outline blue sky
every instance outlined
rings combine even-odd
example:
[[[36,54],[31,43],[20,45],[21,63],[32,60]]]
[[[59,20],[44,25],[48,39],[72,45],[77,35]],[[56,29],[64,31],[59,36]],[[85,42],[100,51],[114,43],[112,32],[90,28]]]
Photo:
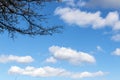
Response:
[[[48,36],[39,36],[33,37],[25,36],[17,34],[17,38],[14,40],[10,38],[9,38],[7,33],[0,34],[0,72],[1,74],[0,79],[3,80],[58,80],[119,80],[119,76],[120,72],[119,68],[120,66],[120,15],[119,7],[120,9],[120,1],[118,0],[67,0],[63,0],[63,2],[59,3],[54,2],[52,3],[48,3],[47,5],[43,11],[43,13],[45,13],[52,14],[48,16],[48,23],[43,25],[55,25],[53,24],[65,26],[64,27],[63,32],[59,34],[55,34],[51,36],[47,35]]]

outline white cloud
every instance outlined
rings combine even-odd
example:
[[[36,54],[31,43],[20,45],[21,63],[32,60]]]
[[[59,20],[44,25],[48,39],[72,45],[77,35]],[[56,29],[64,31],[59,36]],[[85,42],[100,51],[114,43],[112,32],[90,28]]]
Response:
[[[111,39],[117,42],[119,42],[120,40],[120,34],[115,34],[117,35],[112,36]]]
[[[77,52],[77,51],[70,48],[61,47],[57,46],[51,46],[49,49],[49,50],[56,59],[65,60],[71,63],[75,64],[88,63],[95,63],[96,62],[95,58],[91,55],[87,53],[83,52]]]
[[[120,56],[120,48],[116,48],[116,50],[111,53],[114,55]]]
[[[80,26],[85,25],[89,25],[93,22],[95,21],[95,18],[96,20],[99,16],[100,12],[93,13],[95,14],[83,12],[77,9],[65,8],[57,8],[55,12],[55,14],[60,16],[60,18],[64,20],[66,22],[70,24],[74,24]]]
[[[93,29],[103,28],[107,26],[111,27],[113,30],[120,30],[120,26],[119,13],[117,11],[111,12],[109,12],[107,16],[105,18],[101,17],[101,13],[102,12],[98,11],[94,13],[83,11],[80,10],[80,9],[65,7],[67,8],[62,8],[60,7],[55,10],[55,15],[59,15],[62,20],[63,20],[67,23],[73,25],[71,24],[76,25],[78,25],[80,27],[85,27],[91,25]]]
[[[49,77],[62,76],[66,76],[70,75],[70,73],[63,69],[59,68],[55,68],[47,66],[45,67],[39,68],[31,67],[29,66],[24,69],[21,68],[16,66],[12,66],[9,70],[8,73],[12,74],[16,74],[27,75],[37,77]]]
[[[115,26],[112,28],[115,30],[120,30],[120,21],[119,21],[117,22],[116,22]]]
[[[106,74],[107,73],[101,72],[103,71],[100,71],[92,73],[90,72],[86,72],[78,73],[71,76],[74,78],[82,78],[93,77],[102,76]]]
[[[30,56],[21,56],[9,55],[0,55],[0,63],[15,62],[22,63],[29,63],[34,61],[34,59]]]
[[[49,57],[51,58],[47,58],[46,61],[46,62],[51,63],[56,63],[58,61],[53,57]]]
[[[91,73],[92,72],[78,72],[80,73],[71,72],[61,68],[56,68],[48,66],[39,68],[31,67],[29,66],[24,69],[21,68],[17,66],[12,66],[8,71],[9,74],[15,74],[26,75],[36,77],[57,77],[55,76],[60,77],[64,77],[75,78],[79,78],[77,79],[81,78],[94,77],[96,77],[106,75],[106,72],[104,72],[100,71]]]

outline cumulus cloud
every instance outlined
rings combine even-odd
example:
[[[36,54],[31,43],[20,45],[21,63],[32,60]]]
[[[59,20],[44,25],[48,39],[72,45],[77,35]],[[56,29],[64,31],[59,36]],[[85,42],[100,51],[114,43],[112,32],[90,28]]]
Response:
[[[55,15],[59,15],[62,20],[71,25],[76,25],[80,27],[83,27],[90,26],[94,29],[104,28],[104,27],[108,26],[112,28],[114,30],[120,30],[120,26],[119,13],[117,11],[111,12],[109,12],[105,18],[101,17],[101,13],[102,12],[98,11],[94,13],[83,11],[82,11],[79,9],[67,7],[65,8],[58,7],[55,11]]]
[[[120,48],[116,48],[116,50],[111,53],[114,55],[120,56]]]
[[[95,58],[91,55],[87,53],[83,52],[79,52],[70,48],[61,47],[57,46],[51,46],[49,49],[50,52],[52,53],[53,57],[57,58],[55,59],[65,60],[71,63],[75,64],[88,63],[95,63],[96,62]]]
[[[62,76],[66,76],[70,74],[70,73],[63,69],[59,68],[55,68],[48,66],[39,68],[31,67],[29,66],[24,69],[21,68],[16,66],[12,66],[9,70],[8,73],[12,74],[16,74],[27,75],[35,77],[49,77]]]
[[[22,63],[29,63],[34,61],[34,59],[30,56],[21,56],[9,55],[0,55],[0,63],[15,62]]]
[[[46,61],[46,62],[51,63],[56,63],[58,61],[53,57],[49,57],[51,58],[47,58]]]
[[[104,72],[100,71],[91,73],[92,72],[81,72],[79,73],[71,72],[61,68],[56,68],[48,66],[39,68],[31,67],[29,66],[25,68],[24,69],[17,66],[12,66],[8,71],[9,74],[15,74],[26,75],[36,77],[57,77],[55,76],[60,77],[65,77],[76,78],[80,78],[95,77],[102,76],[106,74],[106,72]]]
[[[120,34],[115,34],[117,35],[114,35],[110,38],[113,40],[117,42],[119,42],[120,40]]]

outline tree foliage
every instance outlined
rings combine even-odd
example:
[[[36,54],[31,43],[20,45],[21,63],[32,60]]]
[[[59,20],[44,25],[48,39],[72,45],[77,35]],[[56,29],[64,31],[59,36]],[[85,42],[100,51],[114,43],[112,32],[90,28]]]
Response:
[[[54,25],[51,27],[46,27],[41,24],[43,23],[45,19],[45,15],[44,14],[40,12],[41,10],[44,6],[43,2],[44,3],[54,1],[60,1],[58,0],[0,0],[0,32],[5,32],[5,31],[9,32],[13,37],[15,33],[25,34],[30,35],[50,35],[54,33],[59,32],[59,31],[61,27],[62,26],[54,26]],[[39,11],[37,10],[35,9],[40,9]],[[23,24],[24,22],[24,26]]]

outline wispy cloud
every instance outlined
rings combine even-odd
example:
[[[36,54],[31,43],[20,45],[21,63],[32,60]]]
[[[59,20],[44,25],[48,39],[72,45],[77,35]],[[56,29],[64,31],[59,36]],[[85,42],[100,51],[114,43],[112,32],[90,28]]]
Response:
[[[34,61],[34,59],[30,56],[21,56],[9,55],[0,55],[0,63],[15,62],[22,63],[29,63]]]
[[[75,64],[88,63],[95,63],[96,62],[95,58],[91,55],[87,53],[83,52],[81,52],[74,50],[70,48],[61,47],[57,46],[51,46],[49,49],[49,50],[52,54],[54,58],[55,57],[57,59],[61,60],[65,60],[71,63]]]
[[[29,66],[25,68],[24,69],[17,66],[13,66],[9,69],[8,73],[11,74],[15,74],[26,75],[36,77],[65,77],[76,78],[80,79],[78,78],[82,78],[95,77],[102,76],[106,75],[106,72],[99,71],[95,72],[76,72],[78,73],[68,71],[64,69],[60,68],[56,68],[48,66],[39,68],[37,68]]]
[[[113,41],[120,42],[120,34],[115,34],[117,35],[113,35],[111,38]],[[120,25],[119,24],[119,26],[120,26]]]
[[[104,51],[101,46],[97,45],[99,46],[96,46],[97,51],[104,52]]]

